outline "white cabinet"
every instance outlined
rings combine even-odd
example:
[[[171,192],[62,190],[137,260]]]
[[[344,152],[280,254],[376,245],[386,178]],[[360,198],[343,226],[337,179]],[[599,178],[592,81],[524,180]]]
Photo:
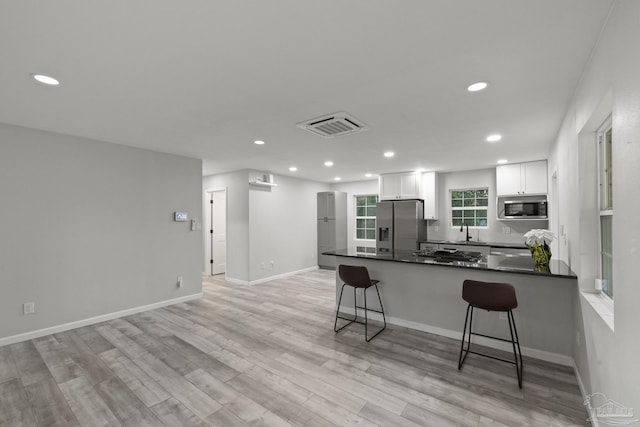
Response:
[[[496,190],[497,196],[547,194],[547,162],[545,160],[541,161],[496,166]]]
[[[379,177],[379,192],[380,200],[414,199],[420,198],[421,176],[414,172],[405,172],[407,173],[384,174]]]
[[[536,162],[522,163],[521,173],[523,192],[525,194],[547,194],[548,191],[547,186],[547,165],[546,161],[538,161]]]
[[[436,172],[426,172],[422,174],[422,195],[421,197],[424,201],[424,219],[429,220],[438,220],[438,177]]]

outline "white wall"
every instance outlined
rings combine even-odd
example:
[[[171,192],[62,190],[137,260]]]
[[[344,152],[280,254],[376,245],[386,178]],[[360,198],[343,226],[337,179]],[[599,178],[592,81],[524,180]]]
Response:
[[[515,220],[511,221],[497,221],[496,206],[496,172],[495,168],[484,169],[460,172],[438,173],[438,197],[439,221],[429,221],[428,238],[439,240],[464,240],[466,236],[466,229],[461,233],[459,227],[451,227],[449,207],[450,199],[450,190],[481,188],[488,188],[489,192],[488,221],[488,228],[470,228],[469,232],[473,241],[513,243],[524,243],[523,234],[533,228],[548,228],[548,221]],[[507,233],[502,229],[506,227]]]
[[[262,173],[258,171],[244,170],[232,173],[208,176],[203,178],[203,200],[207,190],[227,189],[227,280],[243,283],[254,283],[276,276],[316,267],[317,263],[316,193],[330,189],[327,184],[278,175],[274,175],[275,187],[250,186],[249,182]],[[203,230],[205,240],[207,231]]]
[[[574,356],[579,374],[588,394],[600,392],[619,403],[640,413],[640,366],[637,362],[640,351],[638,328],[640,324],[640,287],[637,275],[637,267],[640,263],[640,227],[637,214],[640,210],[640,200],[637,196],[640,179],[640,68],[640,57],[637,53],[637,43],[640,38],[640,2],[633,0],[621,0],[616,3],[591,60],[584,73],[566,116],[549,160],[550,170],[558,169],[559,191],[557,197],[565,208],[561,211],[559,221],[567,230],[567,239],[561,252],[579,277],[579,287],[584,290],[593,290],[594,266],[598,264],[596,224],[595,193],[589,187],[595,184],[593,173],[595,154],[586,144],[594,144],[594,130],[604,119],[609,111],[613,113],[613,159],[614,207],[613,240],[614,266],[613,270],[615,334],[579,293],[575,294],[580,308],[577,312],[578,338],[574,344]]]
[[[317,266],[317,193],[328,190],[328,184],[275,175],[276,187],[262,187],[250,186],[249,191],[249,220],[250,224],[249,249],[250,280],[254,281],[295,271],[307,269]],[[254,171],[253,176],[257,176],[260,172]]]
[[[119,311],[201,293],[202,234],[190,231],[189,223],[173,222],[173,211],[187,211],[190,217],[201,221],[201,161],[90,140],[0,124],[0,192],[2,196],[0,228],[0,339],[28,333]],[[35,301],[36,314],[22,315],[22,303]],[[177,289],[177,278],[180,274],[184,279],[183,288]]]
[[[379,190],[378,185],[378,179],[372,180],[332,184],[331,191],[339,191],[347,193],[347,217],[348,243],[348,247],[353,248],[357,246],[370,247],[375,247],[376,243],[375,240],[360,240],[356,239],[355,220],[355,196],[364,195],[377,195]]]

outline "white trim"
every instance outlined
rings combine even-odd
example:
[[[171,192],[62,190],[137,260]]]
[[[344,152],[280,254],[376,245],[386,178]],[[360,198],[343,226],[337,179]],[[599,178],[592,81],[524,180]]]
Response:
[[[80,320],[54,326],[11,336],[0,338],[0,347],[7,345],[29,340],[52,334],[61,332],[114,319],[142,312],[196,299],[202,298],[203,292],[194,294],[137,307]]]
[[[374,232],[377,228],[377,216],[358,216],[357,213],[358,206],[357,205],[357,197],[369,197],[376,196],[376,206],[380,198],[378,194],[353,194],[353,211],[354,215],[353,220],[353,233],[354,231],[353,238],[354,242],[367,242],[369,243],[376,242],[376,238],[372,239],[361,239],[357,238],[357,229],[358,231],[357,222],[358,219],[374,219],[375,223],[374,228],[373,226]],[[368,204],[364,206],[369,206]]]
[[[594,293],[581,291],[580,294],[602,320],[610,329],[613,333],[615,331],[614,326],[614,313],[613,300],[607,295],[602,292]]]
[[[573,363],[573,367],[574,373],[576,377],[580,392],[582,396],[583,400],[583,406],[586,401],[587,397],[590,393],[587,393],[577,367],[574,359]],[[585,406],[585,414],[587,415],[587,419],[591,417],[591,425],[594,427],[599,427],[599,423],[596,417],[592,417],[592,415],[588,412]]]
[[[274,280],[292,276],[298,274],[318,270],[319,268],[318,266],[309,267],[304,269],[298,270],[277,275],[249,282],[250,285],[255,285],[267,282]]]
[[[247,285],[251,284],[247,281],[233,278],[226,276],[225,279],[225,281],[233,284],[243,285]]]
[[[252,281],[248,281],[227,277],[224,280],[230,283],[241,285],[253,286],[259,284],[268,282],[274,280],[288,277],[299,274],[316,270],[320,269],[317,265],[312,267],[310,267],[298,270],[280,274]]]
[[[458,331],[454,331],[433,326],[394,317],[386,316],[387,323],[442,336],[458,340],[462,340],[462,333]],[[529,348],[522,346],[521,349],[523,355],[541,360],[566,366],[574,366],[574,359],[569,356],[536,349]],[[481,337],[473,337],[472,342],[481,345],[509,352],[513,351],[510,344]],[[368,315],[372,320],[382,321],[382,316],[375,312]],[[340,312],[353,315],[353,308],[342,307]]]

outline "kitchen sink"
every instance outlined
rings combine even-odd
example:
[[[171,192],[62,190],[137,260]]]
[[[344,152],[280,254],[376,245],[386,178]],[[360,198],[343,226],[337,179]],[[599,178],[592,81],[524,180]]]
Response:
[[[450,240],[444,240],[442,241],[438,241],[439,244],[445,244],[466,245],[475,245],[479,246],[486,245],[489,243],[485,242],[471,241],[467,242],[463,240],[456,241]]]

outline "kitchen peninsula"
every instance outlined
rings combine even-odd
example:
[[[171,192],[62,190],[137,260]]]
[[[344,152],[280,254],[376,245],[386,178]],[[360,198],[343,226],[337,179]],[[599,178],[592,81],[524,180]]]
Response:
[[[371,277],[381,281],[379,287],[388,323],[459,339],[462,333],[466,304],[461,297],[462,282],[466,279],[494,282],[504,282],[512,284],[516,290],[518,306],[514,311],[523,354],[544,360],[568,365],[572,363],[573,346],[575,334],[574,315],[577,277],[564,261],[552,260],[548,269],[537,271],[530,257],[514,257],[494,255],[485,255],[479,259],[463,260],[441,260],[431,257],[421,256],[416,252],[406,251],[383,255],[358,253],[353,248],[324,253],[336,257],[336,264],[358,265],[367,267]],[[490,335],[505,336],[508,332],[507,320],[500,319],[499,313],[477,310],[474,320],[474,331]],[[505,345],[478,337],[477,342],[510,351]],[[345,293],[342,305],[353,308],[353,294]],[[342,285],[340,278],[336,276],[336,296]]]

